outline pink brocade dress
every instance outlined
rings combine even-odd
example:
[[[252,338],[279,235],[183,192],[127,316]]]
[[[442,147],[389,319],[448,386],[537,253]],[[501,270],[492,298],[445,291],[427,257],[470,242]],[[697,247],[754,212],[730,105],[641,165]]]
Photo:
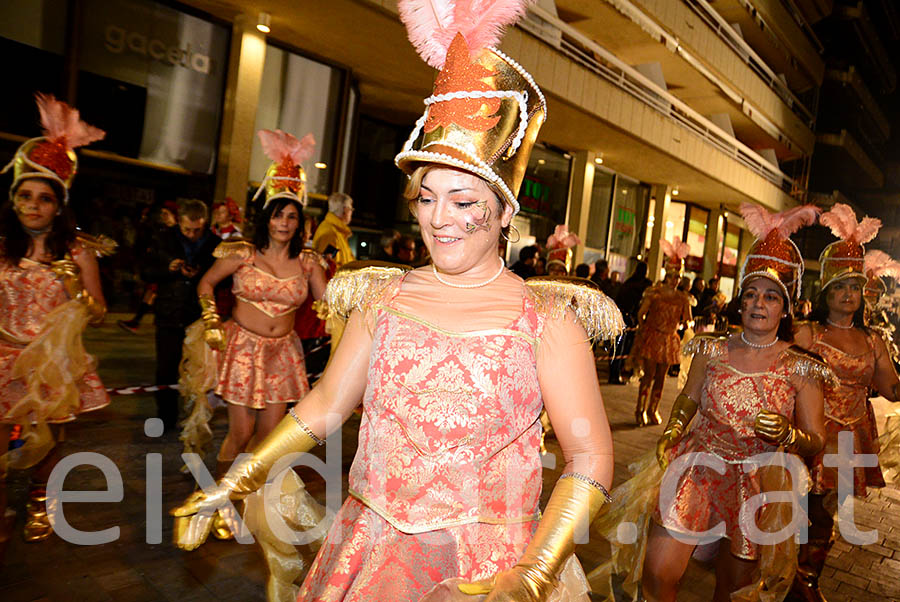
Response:
[[[647,358],[657,363],[669,365],[681,363],[681,342],[677,331],[685,312],[685,308],[688,302],[685,294],[678,291],[656,286],[648,291],[647,295],[651,297],[649,310],[637,336],[632,353],[637,358]]]
[[[25,396],[25,384],[22,379],[14,379],[12,375],[13,367],[24,349],[43,330],[45,316],[55,308],[69,301],[62,283],[49,266],[24,258],[17,267],[0,262],[0,423],[21,423],[24,417],[18,415],[17,406]],[[79,384],[80,396],[80,407],[77,412],[66,411],[65,415],[52,415],[45,417],[47,422],[60,423],[74,420],[78,413],[99,409],[109,404],[109,398],[95,370],[91,367]]]
[[[245,329],[234,320],[225,323],[227,347],[218,359],[218,375],[215,393],[227,402],[256,409],[264,409],[268,403],[280,404],[295,403],[308,393],[309,389],[303,351],[300,339],[294,330],[281,337],[266,337]],[[252,256],[240,265],[233,275],[233,292],[236,298],[251,305],[268,316],[275,317],[293,312],[304,302],[308,293],[307,274],[302,274],[289,278],[279,278],[253,265]]]
[[[744,472],[741,462],[757,454],[776,451],[776,447],[757,437],[754,430],[756,414],[765,409],[793,418],[796,390],[790,379],[793,372],[791,357],[795,352],[788,349],[780,353],[770,372],[744,373],[729,365],[727,344],[723,341],[709,361],[698,411],[686,436],[669,451],[670,471],[679,457],[692,452],[703,452],[716,455],[726,463],[724,473],[720,474],[713,468],[689,462],[681,473],[672,502],[666,508],[657,508],[653,519],[675,532],[706,531],[724,522],[724,536],[730,540],[730,551],[737,557],[750,560],[758,559],[758,547],[743,534],[738,513],[745,502],[762,491],[760,480],[756,472]]]
[[[463,333],[446,331],[385,304],[375,306],[374,348],[370,360],[357,453],[349,474],[350,494],[340,511],[302,586],[298,601],[416,601],[439,582],[449,578],[482,579],[512,567],[520,558],[538,523],[543,471],[539,453],[542,405],[534,347],[543,325],[527,292],[521,314],[507,328]]]
[[[813,483],[812,492],[823,495],[837,487],[837,468],[824,466],[823,459],[826,453],[837,453],[838,432],[848,430],[853,433],[854,452],[860,454],[877,454],[880,450],[876,436],[877,430],[872,422],[873,418],[867,405],[869,389],[873,381],[876,359],[874,337],[879,335],[869,332],[866,337],[868,348],[862,355],[851,355],[822,341],[826,328],[815,326],[814,331],[814,341],[810,351],[820,354],[838,378],[839,385],[827,384],[824,391],[825,405],[826,444],[822,452],[810,460],[810,470]],[[867,487],[885,487],[881,466],[854,468],[854,495],[865,496]]]

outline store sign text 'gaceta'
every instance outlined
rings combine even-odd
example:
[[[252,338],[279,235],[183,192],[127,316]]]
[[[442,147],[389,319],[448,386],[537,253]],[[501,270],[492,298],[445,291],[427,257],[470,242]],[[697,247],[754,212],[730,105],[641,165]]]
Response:
[[[105,30],[105,46],[111,53],[120,54],[127,50],[139,55],[149,57],[153,59],[173,66],[178,65],[208,75],[210,71],[210,57],[192,50],[189,42],[184,49],[177,46],[171,46],[158,39],[150,39],[145,35],[139,32],[129,31],[115,25],[108,25]]]

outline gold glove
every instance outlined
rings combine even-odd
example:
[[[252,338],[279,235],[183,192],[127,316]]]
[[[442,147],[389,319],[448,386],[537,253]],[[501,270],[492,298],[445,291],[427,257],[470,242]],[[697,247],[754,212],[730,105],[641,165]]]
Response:
[[[215,512],[228,501],[238,501],[262,487],[268,479],[270,470],[279,459],[288,454],[306,452],[318,445],[325,444],[291,411],[259,445],[250,456],[231,468],[211,492],[198,491],[189,496],[182,505],[172,510],[170,514],[176,517],[174,534],[175,544],[186,551],[194,549],[205,541],[212,527],[212,519]]]
[[[697,413],[698,404],[685,394],[679,394],[676,399],[664,432],[658,441],[656,453],[659,464],[665,470],[668,464],[667,451],[680,440],[693,417]]]
[[[574,540],[576,529],[586,529],[603,505],[609,501],[608,493],[601,485],[577,473],[571,473],[560,478],[553,491],[533,538],[519,561],[512,569],[502,572],[487,580],[457,585],[461,592],[470,595],[489,594],[484,602],[541,602],[547,599],[558,583],[558,575],[575,548]]]
[[[815,455],[822,449],[822,442],[818,436],[806,432],[801,429],[794,427],[790,420],[782,414],[766,410],[762,410],[757,414],[754,425],[754,429],[758,437],[771,444],[785,447],[785,451],[806,457]]]
[[[212,295],[207,294],[199,295],[199,303],[201,307],[201,316],[204,323],[204,341],[212,348],[221,351],[225,351],[226,341],[226,335],[218,313],[215,300]]]
[[[72,299],[78,300],[85,305],[91,318],[89,323],[96,325],[102,322],[107,310],[106,306],[95,299],[84,289],[80,275],[81,271],[78,265],[68,255],[63,259],[51,262],[50,269],[61,279],[68,296]]]

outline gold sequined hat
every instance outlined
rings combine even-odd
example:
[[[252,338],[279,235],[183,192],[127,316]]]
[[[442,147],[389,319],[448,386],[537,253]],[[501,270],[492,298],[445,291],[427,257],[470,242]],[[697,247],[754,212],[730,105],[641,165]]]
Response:
[[[503,27],[516,22],[526,11],[528,0],[499,0],[477,3],[458,1],[399,0],[398,7],[412,43],[425,61],[439,70],[432,95],[425,99],[426,109],[394,163],[409,175],[421,164],[439,164],[461,169],[479,176],[492,185],[513,208],[515,214],[521,209],[516,198],[524,176],[530,154],[547,112],[544,96],[530,75],[514,60],[496,48]],[[435,7],[439,3],[444,9],[442,14],[436,14]]]
[[[71,186],[78,167],[78,159],[73,149],[104,138],[106,132],[81,121],[79,111],[52,96],[38,93],[35,97],[39,111],[44,136],[29,139],[19,147],[10,163],[6,165],[0,173],[13,169],[13,182],[9,192],[11,199],[22,181],[33,178],[48,179],[60,185],[63,196],[61,200],[65,205],[68,201],[68,191]]]
[[[265,190],[266,198],[263,209],[275,198],[290,198],[305,206],[307,198],[307,179],[302,164],[311,158],[315,147],[315,140],[311,133],[298,140],[295,136],[280,130],[263,130],[257,131],[264,152],[273,162],[269,167],[261,184],[253,198],[253,201]]]
[[[799,299],[800,288],[804,267],[803,258],[796,244],[788,237],[804,226],[813,225],[821,209],[810,205],[801,206],[776,214],[771,213],[760,206],[749,203],[741,203],[740,212],[751,233],[757,237],[741,267],[739,279],[741,289],[750,280],[757,277],[766,277],[779,285],[785,295],[790,309],[793,302]]]
[[[855,213],[851,207],[845,204],[838,203],[820,217],[821,224],[830,228],[833,234],[840,239],[826,246],[819,258],[821,274],[820,280],[822,291],[831,283],[844,279],[853,278],[865,281],[867,277],[864,271],[864,244],[874,239],[882,223],[878,218],[865,217],[858,223]]]

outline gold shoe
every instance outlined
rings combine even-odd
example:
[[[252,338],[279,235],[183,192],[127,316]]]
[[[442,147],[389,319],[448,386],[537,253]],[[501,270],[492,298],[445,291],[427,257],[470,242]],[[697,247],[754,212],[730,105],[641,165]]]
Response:
[[[24,527],[23,536],[25,541],[31,543],[46,540],[54,532],[47,511],[47,505],[46,488],[42,484],[41,486],[31,486],[29,493],[29,500],[26,506],[26,519]]]

